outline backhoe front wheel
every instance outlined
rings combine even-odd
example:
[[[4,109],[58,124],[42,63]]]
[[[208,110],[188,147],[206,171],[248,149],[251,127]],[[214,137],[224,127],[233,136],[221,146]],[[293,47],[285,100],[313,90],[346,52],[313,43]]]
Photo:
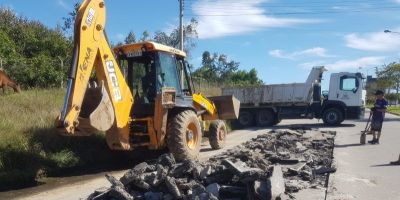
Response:
[[[212,148],[213,149],[220,149],[224,147],[226,139],[227,133],[227,129],[224,121],[220,120],[215,120],[217,121],[212,121],[209,128],[209,141]]]
[[[199,120],[194,112],[190,110],[186,110],[179,113],[169,120],[167,127],[167,145],[169,150],[179,162],[187,159],[194,160],[198,158],[202,136]]]

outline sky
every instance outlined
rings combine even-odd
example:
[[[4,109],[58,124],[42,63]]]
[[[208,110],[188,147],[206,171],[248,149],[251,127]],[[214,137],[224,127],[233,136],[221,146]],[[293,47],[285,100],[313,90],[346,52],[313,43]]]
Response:
[[[204,51],[226,54],[231,59],[240,62],[240,69],[248,70],[252,68],[256,68],[261,79],[267,84],[305,82],[311,67],[323,65],[329,70],[324,76],[323,88],[328,88],[329,73],[345,71],[356,72],[360,71],[367,75],[374,75],[375,67],[380,67],[391,62],[400,60],[400,0],[249,0],[184,0],[184,22],[189,22],[192,17],[199,21],[197,29],[198,33],[197,46],[191,53],[191,57],[187,59],[195,68],[201,66],[201,56]],[[106,29],[109,39],[114,43],[121,42],[130,31],[134,31],[138,38],[144,30],[154,33],[156,31],[169,31],[178,25],[179,5],[178,0],[148,0],[144,1],[134,0],[106,0],[107,12],[107,20]],[[10,8],[20,15],[33,20],[37,20],[52,28],[63,23],[63,19],[72,9],[77,0],[0,0],[0,6]],[[391,33],[384,33],[384,30],[391,30]]]

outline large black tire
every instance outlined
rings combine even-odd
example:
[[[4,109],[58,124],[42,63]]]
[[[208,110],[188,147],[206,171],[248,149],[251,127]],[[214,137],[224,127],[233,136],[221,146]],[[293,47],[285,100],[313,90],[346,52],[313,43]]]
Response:
[[[186,110],[181,112],[177,114],[168,121],[167,130],[167,145],[169,150],[174,156],[176,160],[180,161],[188,159],[191,160],[196,160],[199,154],[202,137],[202,132],[200,126],[199,120],[194,112],[190,110]]]
[[[332,126],[336,126],[340,124],[343,121],[344,117],[342,111],[337,108],[328,108],[330,109],[326,109],[323,113],[323,122],[327,125]]]
[[[262,127],[273,126],[277,120],[275,114],[272,110],[268,109],[262,109],[264,110],[260,110],[257,114],[256,120],[257,126]]]
[[[224,148],[227,135],[227,129],[224,121],[220,120],[215,120],[217,121],[212,121],[209,128],[209,139],[210,145],[212,148],[213,149],[219,149]]]
[[[254,124],[253,113],[248,110],[240,110],[239,116],[237,121],[238,121],[240,127],[244,127],[242,128],[253,126]]]

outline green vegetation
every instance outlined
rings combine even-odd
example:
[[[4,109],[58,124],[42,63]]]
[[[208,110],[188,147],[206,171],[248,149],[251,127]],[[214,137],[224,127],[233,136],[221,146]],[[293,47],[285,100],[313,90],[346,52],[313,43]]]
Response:
[[[76,167],[85,167],[109,165],[111,163],[121,163],[122,159],[122,155],[112,151],[107,146],[103,134],[98,134],[88,137],[68,137],[59,135],[54,127],[55,118],[61,109],[64,98],[64,91],[57,89],[35,89],[16,94],[0,95],[0,135],[0,190],[8,187],[21,186],[22,183],[29,184],[43,176],[50,176],[57,175],[66,170]]]
[[[396,62],[391,63],[383,66],[379,68],[376,68],[376,73],[377,77],[376,81],[369,82],[367,86],[367,102],[369,103],[373,103],[374,101],[374,94],[377,89],[379,89],[385,91],[385,98],[391,102],[392,103],[399,103],[400,101],[400,63]]]
[[[72,41],[65,37],[61,29],[52,29],[48,28],[41,23],[36,21],[31,21],[25,18],[17,16],[12,10],[0,7],[0,56],[5,71],[16,81],[26,87],[50,87],[59,86],[62,80],[66,80],[66,75],[67,67],[61,68],[61,62],[70,63],[71,57],[70,53],[72,48]]]
[[[232,85],[241,86],[258,85],[262,84],[262,80],[258,79],[257,72],[254,68],[249,71],[242,70],[238,70],[240,63],[233,60],[228,60],[228,56],[223,54],[214,53],[211,55],[209,51],[205,51],[202,55],[202,66],[194,71],[193,75],[193,79],[197,82],[202,82],[214,85],[218,85],[219,87]]]
[[[400,116],[400,107],[398,106],[389,106],[387,110],[388,112],[393,114],[398,115]]]

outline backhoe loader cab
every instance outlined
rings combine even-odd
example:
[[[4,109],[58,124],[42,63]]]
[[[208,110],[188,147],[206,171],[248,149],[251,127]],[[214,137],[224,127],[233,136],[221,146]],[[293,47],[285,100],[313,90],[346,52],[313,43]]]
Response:
[[[233,96],[224,96],[207,98],[198,93],[193,93],[191,88],[190,79],[184,59],[186,55],[182,51],[163,45],[152,42],[144,42],[120,46],[112,50],[109,45],[105,33],[105,4],[103,0],[84,0],[77,13],[74,29],[74,41],[73,62],[71,66],[65,100],[63,108],[56,120],[56,125],[63,134],[74,136],[86,136],[99,131],[105,132],[107,144],[111,149],[122,150],[133,150],[138,148],[157,149],[168,148],[177,160],[194,159],[198,156],[203,132],[207,130],[212,148],[217,149],[223,147],[227,132],[225,125],[221,119],[230,119],[237,118],[240,104]],[[204,121],[210,121],[209,127],[202,126]],[[96,79],[93,84],[91,79],[94,71]]]
[[[162,89],[166,89],[175,91],[175,107],[193,107],[192,89],[191,86],[190,77],[184,59],[186,55],[184,52],[164,45],[152,42],[144,42],[142,43],[130,44],[114,48],[114,51],[117,56],[117,60],[119,64],[123,69],[127,83],[134,97],[134,105],[131,112],[133,117],[144,117],[154,115],[154,107],[156,96],[162,93]]]

